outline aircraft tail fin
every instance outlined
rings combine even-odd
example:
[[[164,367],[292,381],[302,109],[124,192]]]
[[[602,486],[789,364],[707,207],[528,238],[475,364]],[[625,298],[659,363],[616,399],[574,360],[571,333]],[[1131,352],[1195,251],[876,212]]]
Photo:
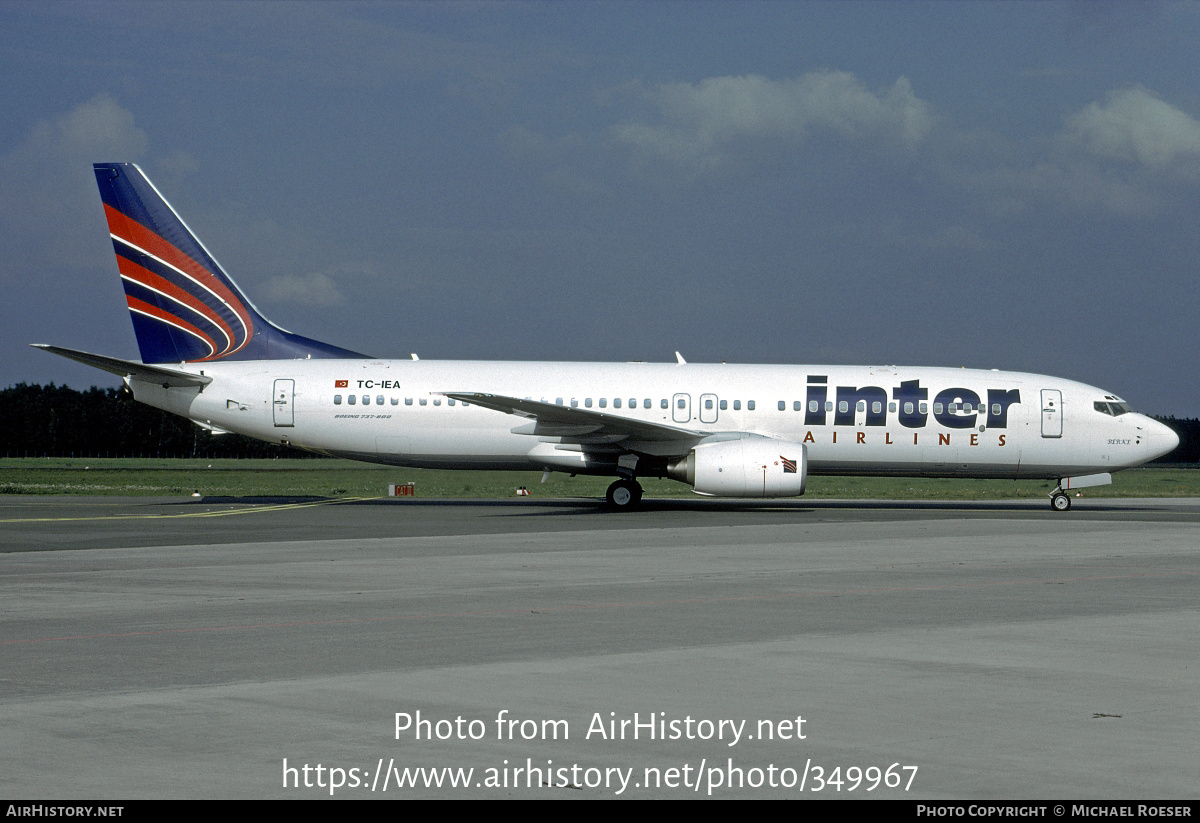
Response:
[[[365,355],[299,336],[276,326],[262,316],[138,167],[130,163],[100,163],[94,167],[143,364],[158,364],[224,359],[259,360],[319,358],[365,358]]]

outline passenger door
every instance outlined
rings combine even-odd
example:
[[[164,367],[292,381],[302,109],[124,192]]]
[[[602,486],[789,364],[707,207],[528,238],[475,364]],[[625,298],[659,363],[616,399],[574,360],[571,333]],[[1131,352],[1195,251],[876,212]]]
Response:
[[[1043,438],[1057,438],[1062,436],[1061,390],[1042,389],[1041,394],[1042,411],[1041,415],[1042,425],[1041,432]]]
[[[276,379],[274,382],[273,399],[272,403],[274,424],[277,427],[294,427],[294,379]]]

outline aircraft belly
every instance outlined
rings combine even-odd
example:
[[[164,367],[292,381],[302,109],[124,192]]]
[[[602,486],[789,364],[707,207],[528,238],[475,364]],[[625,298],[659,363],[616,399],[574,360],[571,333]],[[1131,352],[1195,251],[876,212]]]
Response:
[[[1014,478],[1025,473],[1021,460],[1022,451],[1013,434],[1003,430],[976,431],[972,430],[837,428],[830,427],[825,429],[808,429],[803,437],[808,446],[810,473],[814,475],[847,475]]]
[[[809,460],[809,474],[815,476],[882,476],[905,477],[969,477],[1014,479],[1018,476],[1016,467],[1009,463],[981,463],[961,464],[931,463],[925,464],[903,461],[875,461],[871,462],[827,461]],[[1021,476],[1028,476],[1022,468]]]
[[[401,454],[386,454],[375,451],[368,452],[342,449],[321,449],[331,456],[372,463],[410,468],[434,469],[503,470],[517,471],[533,469],[528,460],[507,458],[502,456],[491,458],[483,458],[476,454],[435,454],[423,455]]]

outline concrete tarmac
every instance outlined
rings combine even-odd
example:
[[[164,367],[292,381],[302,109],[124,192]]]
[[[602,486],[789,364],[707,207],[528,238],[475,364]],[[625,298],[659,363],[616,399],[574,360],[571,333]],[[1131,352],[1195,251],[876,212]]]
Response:
[[[1194,799],[1200,784],[1198,587],[1200,572],[1200,500],[1079,500],[1068,514],[1053,513],[1046,502],[869,503],[798,501],[766,506],[704,501],[651,501],[643,511],[610,514],[588,501],[207,500],[0,497],[0,795],[41,799],[330,797],[688,797]]]

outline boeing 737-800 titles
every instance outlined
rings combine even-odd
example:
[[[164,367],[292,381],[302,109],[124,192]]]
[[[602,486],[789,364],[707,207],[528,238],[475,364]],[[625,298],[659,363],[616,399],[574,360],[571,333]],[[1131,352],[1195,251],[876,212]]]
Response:
[[[745,498],[789,497],[803,495],[808,475],[874,475],[967,478],[1047,478],[1059,482],[1050,499],[1056,511],[1070,508],[1069,489],[1110,483],[1113,471],[1140,465],[1176,448],[1178,435],[1107,391],[1072,381],[1026,373],[941,368],[690,364],[677,354],[675,364],[381,360],[293,334],[266,321],[141,171],[134,164],[104,163],[94,167],[141,356],[140,362],[43,345],[47,350],[119,375],[139,402],[188,418],[212,432],[234,432],[315,452],[398,466],[471,469],[524,469],[615,476],[606,499],[616,509],[637,506],[642,492],[638,476],[669,477],[690,484],[698,494]]]

